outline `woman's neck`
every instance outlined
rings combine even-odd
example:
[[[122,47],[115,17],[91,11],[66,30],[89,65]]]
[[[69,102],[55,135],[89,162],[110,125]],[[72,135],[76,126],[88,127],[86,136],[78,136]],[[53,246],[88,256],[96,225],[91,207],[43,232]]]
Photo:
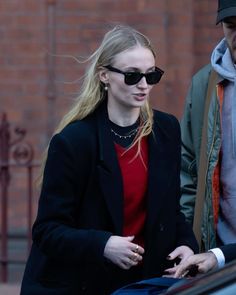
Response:
[[[118,125],[123,127],[132,125],[138,120],[140,113],[140,108],[136,108],[127,111],[123,110],[122,111],[117,109],[111,108],[110,109],[108,105],[108,115],[110,120],[114,123]]]

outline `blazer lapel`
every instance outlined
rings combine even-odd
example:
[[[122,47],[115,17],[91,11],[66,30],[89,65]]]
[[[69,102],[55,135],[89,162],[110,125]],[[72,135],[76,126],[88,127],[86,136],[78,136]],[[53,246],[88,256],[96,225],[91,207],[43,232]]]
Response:
[[[99,148],[99,160],[98,169],[100,185],[106,202],[107,206],[112,218],[116,232],[121,235],[123,230],[123,192],[122,177],[116,153],[114,144],[111,135],[107,112],[106,108],[106,104],[104,103],[101,108],[98,114],[97,119],[98,136]]]
[[[165,202],[165,195],[167,191],[168,184],[172,176],[172,164],[173,158],[170,154],[170,139],[168,135],[162,130],[158,124],[154,130],[154,135],[152,134],[149,138],[149,163],[148,167],[149,171],[148,190],[148,196],[147,213],[148,211],[147,220],[147,224],[148,232],[152,231],[152,226],[157,219],[161,211],[162,207]]]

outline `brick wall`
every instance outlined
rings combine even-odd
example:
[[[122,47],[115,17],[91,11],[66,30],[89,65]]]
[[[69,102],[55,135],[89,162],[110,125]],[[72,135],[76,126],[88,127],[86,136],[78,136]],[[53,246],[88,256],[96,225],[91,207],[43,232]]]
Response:
[[[11,133],[16,125],[27,129],[27,140],[33,144],[35,152],[35,159],[39,160],[42,152],[45,147],[52,132],[62,115],[70,106],[79,88],[79,81],[84,69],[84,65],[78,64],[72,57],[86,56],[92,52],[101,40],[104,33],[112,26],[118,23],[124,23],[133,26],[150,37],[157,51],[157,65],[165,70],[165,74],[160,84],[156,86],[152,94],[152,102],[154,107],[174,114],[180,119],[183,110],[184,100],[192,74],[203,65],[209,61],[211,50],[220,39],[222,35],[221,28],[215,26],[217,1],[204,0],[101,0],[0,0],[0,113],[7,112],[8,118],[11,123]],[[14,172],[11,179],[10,198],[10,216],[9,225],[11,229],[24,228],[26,224],[26,218],[24,202],[25,198],[25,176],[23,172],[18,173]]]

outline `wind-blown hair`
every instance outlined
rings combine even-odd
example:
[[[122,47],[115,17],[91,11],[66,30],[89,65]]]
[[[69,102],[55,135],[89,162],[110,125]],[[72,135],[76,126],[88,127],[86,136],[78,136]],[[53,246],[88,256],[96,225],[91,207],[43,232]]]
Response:
[[[103,66],[112,65],[115,57],[126,50],[139,45],[150,50],[155,58],[156,55],[149,40],[146,36],[134,29],[128,26],[118,25],[106,33],[100,45],[97,49],[86,61],[89,63],[86,71],[84,77],[80,92],[71,109],[62,119],[58,127],[55,132],[56,133],[60,132],[65,126],[74,121],[83,119],[94,111],[106,96],[105,94],[104,85],[100,80],[99,75],[99,71]],[[140,131],[137,136],[132,145],[139,142],[139,150],[140,148],[140,141],[142,137],[151,133],[153,121],[153,113],[148,100],[145,103],[141,108],[140,117],[141,126]],[[41,175],[39,183],[43,180]]]

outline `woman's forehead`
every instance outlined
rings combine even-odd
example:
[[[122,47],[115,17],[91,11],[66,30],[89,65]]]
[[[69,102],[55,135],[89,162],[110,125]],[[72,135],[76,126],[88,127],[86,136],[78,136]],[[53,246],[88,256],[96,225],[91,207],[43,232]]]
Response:
[[[149,64],[150,66],[154,65],[155,61],[154,55],[153,54],[151,50],[145,47],[140,46],[137,46],[130,48],[118,54],[114,57],[114,63],[117,64],[125,66],[131,65],[129,66],[138,66],[146,64]]]

